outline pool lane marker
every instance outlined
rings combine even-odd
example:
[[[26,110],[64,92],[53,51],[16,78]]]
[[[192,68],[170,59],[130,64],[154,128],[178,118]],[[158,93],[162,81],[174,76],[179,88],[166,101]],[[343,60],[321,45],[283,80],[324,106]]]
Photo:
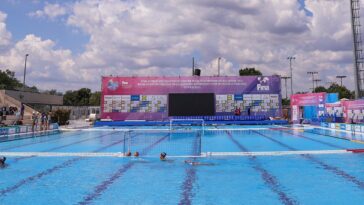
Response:
[[[350,141],[350,139],[348,138],[346,138],[335,136],[324,134],[319,133],[312,131],[304,131],[304,132],[313,134],[323,136],[330,137],[338,139]],[[309,130],[313,130],[315,129],[311,129]],[[326,129],[325,131],[327,131]]]
[[[291,198],[288,194],[284,192],[285,188],[281,187],[281,186],[276,177],[274,176],[265,169],[262,166],[258,161],[256,156],[248,156],[251,162],[254,163],[253,168],[260,173],[262,178],[267,185],[269,186],[272,191],[278,195],[280,201],[284,204],[288,205],[299,204],[295,199]],[[248,149],[246,148],[240,143],[232,136],[231,132],[227,131],[226,131],[228,138],[241,150],[248,153]]]
[[[364,182],[351,175],[340,169],[338,167],[332,166],[318,159],[311,155],[299,155],[302,157],[316,163],[326,170],[330,171],[336,175],[341,177],[345,179],[347,181],[351,182],[357,186],[361,189],[364,190]],[[252,131],[254,132],[288,149],[292,151],[296,151],[298,150],[269,136],[261,133],[257,131]],[[363,153],[360,151],[363,151],[364,153],[364,149],[347,149],[347,151],[349,151],[353,153]]]
[[[135,165],[135,161],[132,161],[122,166],[108,178],[95,187],[92,193],[90,193],[84,197],[82,201],[78,202],[77,204],[83,205],[92,203],[92,202],[100,196],[117,180],[126,172]],[[147,153],[157,145],[169,137],[169,134],[165,136],[156,141],[152,144],[145,148],[141,151],[141,155],[143,155]]]
[[[338,139],[350,141],[356,143],[364,144],[364,141],[359,140],[355,140],[351,138],[344,138],[330,135],[322,134],[321,133],[313,132],[305,131],[305,132],[318,135],[330,137]],[[339,130],[331,129],[328,130],[331,131],[336,131],[340,132]]]
[[[39,173],[21,180],[19,182],[12,186],[6,187],[8,188],[2,189],[0,191],[0,197],[6,194],[14,191],[26,184],[30,183],[39,179],[43,177],[51,174],[62,169],[70,166],[74,163],[81,160],[81,159],[85,159],[82,157],[78,157],[76,158],[70,159],[58,165],[54,166]],[[122,139],[106,146],[97,149],[93,152],[98,152],[111,147],[117,144],[124,142],[124,139]]]
[[[120,132],[110,132],[112,133],[108,133],[94,137],[88,138],[81,140],[77,141],[67,144],[59,146],[44,150],[41,152],[49,152],[53,151],[67,147],[77,144],[87,141],[95,139],[102,138],[106,136],[115,134]],[[17,162],[21,160],[31,158],[35,156],[25,156],[23,157],[15,158],[13,162]]]
[[[3,151],[11,150],[17,148],[29,146],[31,145],[44,143],[58,140],[66,138],[71,137],[77,136],[82,134],[84,133],[79,133],[81,134],[77,134],[63,137],[59,137],[50,139],[46,139],[42,141],[34,142],[32,142],[25,144],[18,145],[9,147],[1,148],[0,150]],[[40,139],[46,136],[37,136],[39,137],[28,138],[24,138],[24,140],[29,139]],[[53,137],[56,135],[49,135]]]
[[[182,188],[181,199],[179,203],[177,204],[182,205],[190,205],[192,200],[192,198],[196,195],[191,191],[193,190],[193,186],[197,178],[196,174],[197,170],[196,170],[195,166],[189,166],[186,170],[186,176],[181,188]],[[198,156],[199,152],[198,154],[199,147],[201,147],[202,145],[200,144],[201,140],[201,133],[197,133],[197,138],[196,136],[193,144],[192,151],[191,155],[192,154],[194,156]],[[195,160],[198,158],[194,157],[192,159],[193,161],[197,161]]]
[[[331,147],[341,149],[345,149],[347,148],[337,145],[331,143],[316,139],[309,137],[299,134],[291,133],[293,132],[279,130],[279,132],[285,133],[290,135],[297,136],[297,137],[312,141],[318,143]],[[253,132],[255,132],[254,130]]]

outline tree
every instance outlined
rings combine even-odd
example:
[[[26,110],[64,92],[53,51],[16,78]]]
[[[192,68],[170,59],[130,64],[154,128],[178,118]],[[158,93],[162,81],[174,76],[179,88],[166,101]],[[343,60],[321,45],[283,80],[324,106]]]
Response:
[[[85,106],[89,105],[89,102],[91,94],[91,90],[88,88],[81,88],[81,89],[77,91],[78,105]]]
[[[0,69],[0,89],[7,89],[14,90],[18,89],[22,87],[22,85],[15,77],[15,73],[7,69],[8,70],[2,71]]]
[[[339,99],[345,98],[349,99],[353,99],[355,97],[354,92],[353,92],[349,90],[344,86],[341,86],[336,83],[332,83],[334,84],[331,84],[329,88],[327,90],[328,93],[338,93],[339,95]]]
[[[240,69],[239,71],[239,75],[242,76],[260,76],[262,75],[261,71],[257,70],[254,68],[247,68],[243,69]]]
[[[285,106],[289,106],[290,104],[290,99],[288,99],[282,98],[282,105]]]
[[[101,92],[98,92],[92,93],[90,89],[88,88],[81,88],[81,89],[73,91],[70,90],[65,93],[63,97],[63,101],[64,105],[75,106],[91,106],[89,105],[96,106],[100,106]]]
[[[101,102],[101,92],[94,92],[93,94],[92,92],[89,102],[91,106],[100,106]]]
[[[7,70],[4,71],[0,70],[0,89],[16,90],[20,90],[23,89],[23,85],[19,80],[15,78],[15,72],[13,72],[7,69]],[[38,91],[37,87],[33,86],[32,87],[26,86],[25,85],[25,90],[28,91],[34,92],[38,92]]]
[[[78,102],[77,91],[73,91],[69,90],[68,92],[67,90],[63,97],[63,104],[66,105],[70,106],[74,105],[74,106],[78,105]]]
[[[323,86],[320,86],[316,87],[314,91],[315,93],[324,92],[328,92],[326,88]]]

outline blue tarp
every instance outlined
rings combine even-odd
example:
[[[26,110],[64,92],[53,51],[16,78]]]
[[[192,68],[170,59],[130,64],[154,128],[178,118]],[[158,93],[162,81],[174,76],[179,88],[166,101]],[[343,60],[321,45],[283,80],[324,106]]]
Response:
[[[333,103],[339,101],[339,97],[338,93],[327,93],[326,96],[325,102],[328,103]]]

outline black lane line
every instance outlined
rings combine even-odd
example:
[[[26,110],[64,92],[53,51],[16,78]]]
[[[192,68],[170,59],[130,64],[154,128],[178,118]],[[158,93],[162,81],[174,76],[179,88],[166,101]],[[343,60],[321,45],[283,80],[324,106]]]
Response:
[[[253,168],[260,173],[262,178],[272,191],[278,195],[279,199],[283,204],[287,204],[291,205],[294,204],[299,204],[299,202],[292,198],[288,196],[288,194],[284,192],[284,189],[280,184],[275,176],[271,174],[268,170],[264,169],[257,159],[257,157],[255,156],[248,156],[249,160],[254,164]],[[249,150],[236,140],[229,131],[226,131],[228,137],[241,151],[245,152],[249,152]]]
[[[23,133],[21,134],[26,134],[24,135],[28,137],[23,137],[5,140],[4,141],[0,140],[0,143],[4,143],[9,142],[21,140],[28,139],[36,137],[50,136],[55,135],[60,133],[59,131],[58,133],[52,132],[54,130],[48,130],[46,131],[45,131],[41,133],[39,134],[41,135],[35,135],[35,133]],[[5,138],[5,137],[9,138],[9,136],[5,135],[1,136],[0,138]],[[56,131],[55,129],[54,131]]]
[[[12,192],[16,190],[26,184],[30,183],[39,179],[43,177],[51,174],[62,169],[70,166],[74,163],[81,160],[81,159],[85,159],[82,157],[78,157],[66,161],[61,164],[60,164],[34,175],[21,180],[19,182],[12,186],[10,186],[4,189],[0,190],[0,197],[7,193]],[[99,148],[93,151],[94,152],[99,152],[106,149],[121,143],[124,142],[124,139],[122,139],[106,146]]]
[[[350,139],[336,136],[330,135],[319,133],[312,131],[313,132],[306,130],[305,130],[302,132],[310,133],[322,136],[331,137],[339,139],[344,140],[350,141]]]
[[[361,189],[364,190],[364,182],[349,174],[342,170],[337,167],[329,165],[322,161],[318,159],[311,155],[305,154],[300,155],[300,156],[313,162],[319,165],[324,169],[330,171],[336,175],[341,177],[347,181],[351,182],[357,186]],[[263,134],[257,131],[252,131],[278,144],[292,151],[298,151],[298,150],[273,138],[269,136]]]
[[[102,182],[94,188],[93,192],[85,196],[82,201],[77,204],[83,205],[92,203],[92,202],[100,196],[117,180],[126,172],[136,164],[132,161],[122,166],[107,179]],[[163,137],[162,137],[158,140],[144,149],[141,153],[143,155],[147,153],[157,145],[161,142],[168,138],[169,134]]]
[[[77,144],[83,143],[83,142],[99,138],[102,138],[106,136],[111,135],[118,133],[118,131],[115,132],[107,133],[99,136],[88,138],[81,140],[73,142],[68,144],[55,147],[41,151],[42,152],[49,152],[53,151],[67,147]],[[15,158],[13,162],[15,163],[22,160],[32,158],[37,156],[26,156],[24,157],[19,157]]]
[[[193,197],[194,197],[195,194],[192,192],[193,186],[197,178],[196,173],[197,169],[193,166],[189,166],[186,170],[186,176],[183,184],[182,185],[181,201],[177,204],[182,205],[190,205]],[[198,151],[199,149],[198,145],[201,146],[199,142],[199,138],[201,138],[201,133],[198,133],[197,136],[194,141],[192,151],[192,155],[198,155]],[[193,157],[193,161],[196,161],[196,157]]]
[[[43,143],[47,142],[54,141],[62,139],[63,139],[65,138],[63,137],[58,137],[54,139],[50,139],[37,142],[32,142],[25,144],[18,145],[9,147],[6,147],[1,149],[2,151],[6,151],[21,147],[29,146],[31,145]],[[68,136],[64,136],[67,137],[72,137],[77,136],[85,133],[79,133],[81,134],[72,135]],[[29,139],[31,138],[27,138],[25,139]],[[36,138],[38,138],[37,136]]]
[[[279,132],[285,133],[291,135],[299,137],[305,139],[315,142],[326,145],[327,146],[339,149],[345,149],[347,148],[337,145],[327,142],[326,142],[316,139],[302,135],[293,133],[288,131],[284,131],[280,130]]]

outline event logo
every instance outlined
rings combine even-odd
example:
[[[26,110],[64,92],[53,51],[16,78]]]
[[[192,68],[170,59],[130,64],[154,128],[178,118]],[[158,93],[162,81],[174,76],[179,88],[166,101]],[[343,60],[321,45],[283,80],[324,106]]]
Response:
[[[270,90],[269,83],[269,78],[267,77],[258,77],[258,80],[259,84],[257,84],[257,90],[260,91],[268,91]]]
[[[128,82],[124,81],[122,81],[122,86],[130,84]]]
[[[119,86],[118,82],[114,82],[112,79],[108,81],[107,87],[110,91],[111,90],[115,91]]]

